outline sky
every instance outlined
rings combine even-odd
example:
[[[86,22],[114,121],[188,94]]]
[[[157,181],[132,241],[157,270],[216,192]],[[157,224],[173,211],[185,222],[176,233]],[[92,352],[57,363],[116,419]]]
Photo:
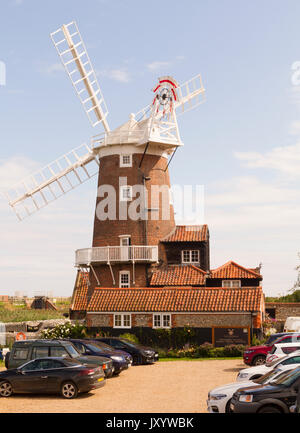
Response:
[[[205,207],[205,221],[209,226],[211,241],[211,267],[215,268],[230,260],[252,268],[262,263],[263,289],[267,296],[286,295],[296,282],[300,247],[300,65],[300,28],[299,24],[300,4],[298,0],[254,0],[250,2],[238,0],[167,0],[163,1],[127,0],[1,0],[0,19],[0,64],[6,68],[6,86],[0,81],[0,191],[4,191],[27,175],[83,143],[102,130],[91,127],[60,62],[49,35],[63,24],[76,20],[86,45],[109,110],[109,123],[113,129],[126,121],[131,113],[137,112],[152,101],[151,90],[161,75],[172,75],[180,84],[201,72],[206,92],[206,102],[178,119],[184,147],[180,148],[171,162],[170,173],[172,183],[179,185],[204,185]],[[96,190],[95,178],[20,223],[4,198],[0,200],[0,294],[12,295],[17,291],[30,296],[39,293],[51,293],[57,296],[71,296],[75,280],[74,253],[77,249],[91,246]]]

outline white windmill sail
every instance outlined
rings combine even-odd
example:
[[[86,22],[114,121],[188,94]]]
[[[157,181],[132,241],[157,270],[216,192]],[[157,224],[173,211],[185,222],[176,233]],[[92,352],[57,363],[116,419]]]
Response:
[[[186,112],[196,107],[205,101],[205,90],[203,86],[202,79],[200,73],[198,75],[187,81],[181,85],[177,90],[178,95],[179,99],[177,103],[175,103],[175,108],[177,116]]]
[[[93,127],[101,123],[107,134],[110,130],[107,119],[108,110],[97,79],[96,74],[92,65],[84,43],[80,34],[79,30],[75,21],[63,26],[54,32],[50,34],[51,38],[66,71],[70,79],[81,102],[90,122]]]
[[[83,144],[64,155],[34,174],[25,179],[5,193],[9,201],[9,205],[13,208],[18,218],[21,220],[44,207],[51,202],[75,188],[97,174],[99,170],[99,162],[97,156],[87,144]]]

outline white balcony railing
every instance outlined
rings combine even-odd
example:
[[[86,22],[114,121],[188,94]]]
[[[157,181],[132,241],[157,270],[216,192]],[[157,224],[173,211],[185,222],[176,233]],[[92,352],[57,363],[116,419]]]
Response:
[[[100,263],[123,262],[158,262],[158,246],[108,246],[106,247],[96,247],[76,250],[75,255],[75,266],[88,265],[92,263]]]

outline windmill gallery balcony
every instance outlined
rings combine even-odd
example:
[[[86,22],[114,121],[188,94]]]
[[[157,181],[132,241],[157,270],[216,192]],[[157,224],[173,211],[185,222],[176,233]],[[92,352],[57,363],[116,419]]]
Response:
[[[98,247],[88,248],[76,250],[75,255],[75,266],[82,266],[86,265],[99,263],[136,262],[158,262],[158,246],[107,246],[105,247]]]

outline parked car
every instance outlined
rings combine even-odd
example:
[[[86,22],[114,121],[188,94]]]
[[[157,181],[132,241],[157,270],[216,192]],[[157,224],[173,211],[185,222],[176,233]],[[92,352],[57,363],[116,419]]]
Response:
[[[114,375],[120,374],[123,370],[128,369],[128,365],[131,365],[130,363],[128,364],[125,355],[125,353],[114,349],[108,346],[101,346],[100,341],[99,343],[82,339],[70,339],[70,341],[82,355],[103,356],[112,360],[114,368]]]
[[[295,340],[300,341],[300,333],[296,333],[292,332],[293,333],[280,333],[271,335],[266,342],[265,345],[256,346],[250,347],[244,351],[243,356],[244,363],[247,365],[260,365],[266,363],[266,358],[268,354],[272,349],[274,344],[285,343],[293,342]]]
[[[227,413],[231,412],[230,405],[233,394],[242,386],[244,388],[253,386],[258,385],[262,385],[267,383],[279,377],[292,369],[291,365],[281,366],[281,369],[273,369],[257,379],[246,381],[241,384],[240,382],[235,382],[231,383],[215,388],[208,393],[207,407],[208,413]]]
[[[97,365],[102,367],[107,378],[112,377],[114,370],[113,363],[111,359],[104,357],[84,356],[78,352],[78,350],[69,342],[61,340],[56,340],[38,339],[36,340],[23,340],[14,342],[11,352],[7,353],[5,360],[5,365],[7,369],[16,368],[28,361],[38,358],[45,357],[70,357],[86,365],[92,364]]]
[[[270,363],[251,367],[240,370],[237,377],[237,382],[242,382],[256,379],[267,373],[273,369],[279,369],[283,366],[291,365],[293,368],[297,367],[300,363],[300,351],[296,351],[282,358],[277,359]]]
[[[267,356],[266,361],[266,363],[269,363],[275,360],[283,357],[295,351],[300,350],[300,340],[299,342],[291,343],[278,344],[274,344],[274,345],[271,351]]]
[[[71,399],[77,397],[78,393],[89,392],[90,390],[104,386],[105,382],[105,377],[102,367],[95,365],[86,366],[72,358],[53,358],[46,357],[37,359],[25,363],[17,368],[0,372],[0,397],[9,397],[14,393],[32,393],[61,394],[63,398]]]
[[[298,316],[296,317],[288,317],[285,322],[284,327],[284,331],[287,332],[300,332],[300,317]]]
[[[234,393],[230,405],[230,409],[235,413],[289,413],[291,406],[295,405],[298,393],[300,390],[300,366],[294,369],[277,378],[264,385],[257,385],[245,388],[241,388]]]
[[[97,341],[103,342],[114,348],[114,349],[123,350],[131,354],[133,358],[133,364],[144,364],[153,363],[158,360],[158,354],[155,350],[150,347],[143,346],[132,342],[124,338],[112,337],[102,337],[94,339]]]
[[[0,360],[2,361],[4,359],[2,350],[0,347]]]
[[[131,354],[127,352],[122,350],[118,350],[107,344],[103,342],[97,341],[92,339],[88,339],[88,341],[90,341],[98,345],[103,349],[110,351],[113,350],[118,353],[121,353],[125,358],[128,365],[128,368],[132,366],[133,362],[133,358]]]

